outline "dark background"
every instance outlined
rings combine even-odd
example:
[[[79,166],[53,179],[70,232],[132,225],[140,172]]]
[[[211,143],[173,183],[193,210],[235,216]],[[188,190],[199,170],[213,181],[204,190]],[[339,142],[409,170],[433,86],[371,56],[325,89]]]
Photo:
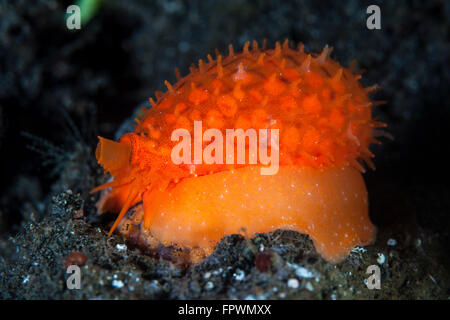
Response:
[[[163,81],[175,82],[174,68],[178,67],[183,75],[187,74],[189,65],[217,49],[225,53],[230,42],[239,51],[246,41],[267,39],[270,46],[286,38],[304,43],[307,51],[318,52],[327,44],[334,47],[332,57],[345,66],[356,58],[361,69],[366,69],[362,81],[365,86],[377,84],[383,89],[374,98],[388,102],[374,110],[375,115],[388,125],[387,131],[394,136],[394,140],[383,139],[383,146],[374,146],[376,171],[365,174],[370,198],[372,221],[382,230],[397,230],[399,237],[405,240],[421,232],[435,239],[432,256],[439,263],[448,267],[450,192],[448,180],[448,162],[450,106],[449,100],[450,2],[442,0],[424,1],[254,1],[246,0],[198,1],[194,0],[146,1],[104,1],[93,19],[79,31],[70,31],[65,28],[64,13],[71,1],[52,1],[0,0],[0,229],[3,238],[18,233],[29,221],[37,221],[44,216],[50,199],[57,193],[69,188],[85,197],[101,175],[93,154],[97,135],[113,138],[121,124],[132,115],[134,108],[154,95],[155,90],[164,90]],[[380,5],[382,17],[382,30],[367,30],[365,9],[371,4]]]

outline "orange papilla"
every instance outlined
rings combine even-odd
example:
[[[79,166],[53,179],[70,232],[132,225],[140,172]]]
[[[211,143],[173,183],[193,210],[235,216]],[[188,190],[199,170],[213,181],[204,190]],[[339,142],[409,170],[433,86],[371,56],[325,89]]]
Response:
[[[371,103],[367,93],[358,81],[360,77],[327,56],[330,51],[327,46],[321,54],[305,54],[302,46],[297,50],[286,45],[278,46],[274,49],[248,48],[241,53],[232,52],[228,57],[219,56],[207,63],[202,62],[199,67],[173,85],[168,84],[168,91],[159,96],[153,107],[147,110],[136,126],[135,131],[126,135],[116,142],[101,138],[97,150],[97,161],[114,177],[113,181],[95,189],[112,188],[99,203],[99,211],[121,211],[112,231],[129,207],[143,200],[145,210],[143,227],[148,230],[154,222],[156,209],[151,206],[158,194],[172,191],[177,194],[176,188],[182,181],[192,179],[193,184],[200,177],[237,169],[232,165],[206,164],[176,165],[171,161],[170,152],[177,142],[171,140],[172,131],[185,127],[193,137],[193,120],[202,121],[203,130],[214,128],[221,130],[225,137],[225,129],[232,128],[255,129],[280,128],[280,165],[298,168],[309,168],[319,175],[326,170],[351,167],[360,168],[357,161],[361,159],[370,161],[368,154],[372,126]],[[231,211],[240,204],[222,204]],[[211,235],[211,241],[217,241],[217,237]],[[262,184],[272,181],[261,179]],[[248,219],[243,216],[242,224]],[[348,177],[355,178],[352,172]]]

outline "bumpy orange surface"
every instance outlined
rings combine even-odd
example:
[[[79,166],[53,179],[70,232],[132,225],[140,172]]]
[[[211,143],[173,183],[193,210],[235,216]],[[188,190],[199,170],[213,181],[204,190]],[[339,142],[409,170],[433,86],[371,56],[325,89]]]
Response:
[[[112,181],[93,190],[107,189],[98,203],[99,212],[111,211],[120,213],[110,233],[115,229],[130,207],[143,202],[143,209],[134,218],[134,224],[139,224],[142,232],[166,244],[173,243],[209,252],[224,235],[239,232],[242,227],[251,232],[266,232],[281,228],[296,230],[311,236],[317,249],[325,259],[334,263],[343,259],[354,246],[370,244],[375,238],[375,229],[368,217],[367,193],[361,174],[363,160],[372,166],[369,144],[376,141],[373,137],[373,128],[384,125],[373,120],[371,113],[372,104],[367,94],[374,88],[363,88],[357,80],[361,77],[329,58],[331,50],[326,46],[320,54],[307,54],[301,45],[296,49],[290,48],[287,42],[272,49],[258,49],[255,41],[250,50],[248,42],[241,53],[234,53],[231,45],[228,57],[218,56],[216,60],[208,56],[209,62],[199,61],[198,68],[191,68],[191,73],[172,86],[166,82],[168,92],[157,95],[157,99],[138,121],[135,132],[126,134],[117,142],[101,138],[96,153],[98,161],[113,177]],[[258,165],[242,164],[174,164],[171,158],[172,148],[178,143],[170,140],[174,129],[185,128],[193,135],[193,121],[202,121],[203,129],[216,128],[225,134],[225,129],[279,129],[279,172],[272,176],[261,176]],[[122,227],[129,217],[121,222]],[[209,144],[203,140],[203,147]]]

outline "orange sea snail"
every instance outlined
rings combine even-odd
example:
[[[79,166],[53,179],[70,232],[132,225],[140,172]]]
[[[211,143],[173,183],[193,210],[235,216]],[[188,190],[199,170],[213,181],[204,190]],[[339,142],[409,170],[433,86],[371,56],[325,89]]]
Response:
[[[157,93],[157,99],[138,121],[134,132],[125,134],[116,142],[101,137],[96,152],[97,161],[113,176],[113,180],[92,190],[106,189],[97,205],[99,212],[120,212],[109,234],[118,226],[121,233],[127,236],[130,225],[138,226],[141,236],[166,244],[175,244],[209,253],[223,236],[245,229],[250,233],[272,231],[276,229],[290,229],[310,235],[318,252],[329,262],[336,263],[344,259],[356,245],[367,245],[374,241],[376,231],[368,216],[368,196],[361,173],[363,169],[361,159],[373,168],[368,144],[378,142],[375,138],[376,127],[386,126],[372,119],[372,103],[368,96],[373,87],[363,88],[359,81],[360,75],[329,58],[331,50],[327,45],[320,54],[305,53],[302,44],[293,50],[286,41],[281,45],[277,42],[274,49],[259,48],[254,40],[251,50],[247,41],[241,53],[235,53],[231,45],[227,57],[218,55],[216,61],[208,54],[208,62],[199,61],[198,68],[192,66],[190,74],[171,85],[166,81],[167,93]],[[279,133],[279,169],[275,175],[260,175],[261,164],[173,163],[170,153],[178,142],[170,138],[175,129],[184,128],[189,134],[194,132],[194,121],[202,121],[201,136],[209,127],[224,132],[228,128],[257,129],[277,128]],[[134,214],[123,219],[128,210],[138,204]],[[200,146],[205,147],[209,142],[203,139]],[[249,150],[249,138],[244,146]]]

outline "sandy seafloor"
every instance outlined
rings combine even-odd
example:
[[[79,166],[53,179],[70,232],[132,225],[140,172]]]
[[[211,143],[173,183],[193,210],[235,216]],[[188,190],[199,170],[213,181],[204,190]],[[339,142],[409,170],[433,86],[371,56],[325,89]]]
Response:
[[[248,0],[198,1],[105,1],[93,19],[78,32],[68,32],[62,19],[69,1],[2,1],[0,5],[0,142],[1,160],[0,223],[0,299],[198,299],[448,299],[450,295],[449,235],[450,187],[444,177],[448,169],[448,123],[450,119],[449,93],[450,1],[252,1]],[[88,190],[106,180],[102,170],[96,165],[94,151],[97,135],[113,138],[137,106],[161,89],[164,80],[175,82],[174,68],[178,67],[183,75],[187,74],[189,65],[217,49],[224,53],[229,43],[240,49],[246,40],[265,39],[272,45],[277,40],[289,39],[304,42],[307,50],[317,52],[326,44],[335,47],[331,56],[346,65],[357,58],[360,68],[367,70],[362,79],[364,85],[378,84],[382,89],[374,98],[388,102],[375,110],[376,116],[389,125],[388,130],[396,139],[373,148],[377,170],[364,175],[369,193],[371,221],[379,228],[375,245],[356,250],[344,261],[336,265],[329,264],[318,255],[308,237],[295,232],[283,231],[258,235],[249,240],[237,235],[225,236],[211,256],[198,265],[188,266],[171,261],[170,248],[149,255],[118,236],[105,237],[112,217],[100,219],[95,212],[96,196],[89,195]],[[82,289],[66,289],[65,257],[73,251],[81,251],[88,259],[82,268]],[[378,4],[382,11],[382,30],[367,30],[365,9],[370,4]],[[364,283],[366,268],[373,263],[381,268],[381,290],[369,290]],[[30,139],[26,132],[40,138]]]

